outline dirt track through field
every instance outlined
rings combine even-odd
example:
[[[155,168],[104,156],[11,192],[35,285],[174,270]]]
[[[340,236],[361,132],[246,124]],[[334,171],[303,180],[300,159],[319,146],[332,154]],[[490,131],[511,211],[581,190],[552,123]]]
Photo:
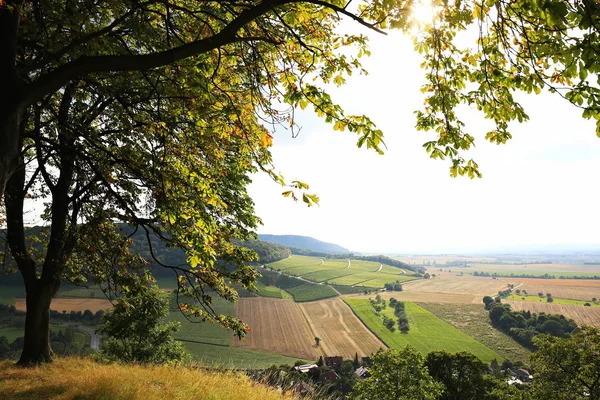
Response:
[[[328,356],[341,356],[352,359],[357,352],[359,356],[367,356],[386,346],[366,328],[360,320],[353,314],[351,309],[339,298],[325,300],[299,304],[311,329],[312,335],[321,338],[320,346],[322,351]]]
[[[310,333],[299,306],[291,300],[286,300],[256,297],[258,298],[242,298],[235,306],[236,316],[248,324],[251,330],[242,342],[234,336],[231,346],[248,349],[263,351],[311,360],[315,360],[319,357],[319,353],[314,344],[314,337]]]

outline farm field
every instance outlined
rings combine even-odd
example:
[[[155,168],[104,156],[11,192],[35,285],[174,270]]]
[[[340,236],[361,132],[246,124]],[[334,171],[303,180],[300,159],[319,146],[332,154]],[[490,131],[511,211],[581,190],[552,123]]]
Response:
[[[468,294],[474,296],[496,295],[498,291],[502,290],[507,288],[508,283],[515,283],[516,279],[504,278],[494,279],[486,277],[458,276],[449,274],[436,277],[431,279],[419,280],[403,284],[403,292],[410,292],[433,293],[460,294]]]
[[[19,285],[0,285],[0,303],[5,304],[14,305],[15,303],[14,298],[19,297],[24,297],[25,295],[24,287]]]
[[[451,325],[465,333],[494,351],[504,358],[513,361],[517,361],[528,362],[530,351],[521,345],[509,336],[493,327],[490,322],[488,313],[482,304],[453,304],[431,303],[419,303],[418,305],[424,308]]]
[[[536,295],[540,292],[546,293],[550,292],[554,297],[566,299],[570,299],[590,301],[594,297],[600,300],[600,280],[550,279],[541,279],[523,278],[518,281],[523,284],[517,288],[521,290],[526,290],[529,295]]]
[[[112,307],[111,301],[105,299],[72,298],[54,298],[51,303],[50,309],[61,312],[64,311],[68,312],[75,311],[75,312],[89,310],[95,313],[95,312]],[[26,303],[24,298],[15,298],[15,309],[22,311],[26,311]]]
[[[274,364],[292,364],[298,359],[282,355],[262,352],[239,348],[231,347],[233,334],[217,324],[207,323],[194,323],[189,321],[178,311],[171,311],[166,321],[182,323],[179,331],[174,335],[175,339],[183,342],[186,348],[191,354],[194,360],[213,367],[234,368],[264,368]],[[213,307],[217,313],[228,314],[234,314],[234,304],[218,297],[213,297]],[[246,298],[239,301],[251,300],[256,298]]]
[[[595,303],[590,301],[569,299],[558,298],[553,296],[553,304],[567,304],[579,306],[585,306],[585,304],[589,304],[590,307],[600,307],[600,303]],[[546,296],[543,297],[530,295],[526,296],[520,295],[513,293],[507,297],[507,299],[514,300],[526,301],[531,302],[547,302]]]
[[[313,301],[321,299],[329,298],[338,296],[338,292],[337,292],[332,288],[326,285],[314,284],[307,284],[302,285],[298,286],[287,289],[287,292],[291,294],[296,302],[302,302]]]
[[[292,301],[262,298],[246,298],[240,300],[235,306],[235,315],[248,324],[251,330],[243,340],[233,337],[231,344],[234,347],[252,350],[260,350],[310,360],[318,360],[319,354],[314,344],[314,340],[309,331],[308,326],[303,316],[300,306]]]
[[[406,270],[370,261],[361,260],[323,259],[312,257],[292,255],[289,258],[266,265],[270,268],[284,272],[290,275],[301,277],[304,279],[320,283],[325,282],[329,284],[352,286],[357,285],[364,286],[370,288],[383,288],[386,283],[393,283],[397,281],[403,282],[416,279],[408,275]]]
[[[452,326],[425,309],[412,302],[405,302],[406,313],[410,323],[410,329],[408,333],[404,334],[399,331],[391,332],[383,325],[382,318],[376,315],[375,311],[368,299],[362,299],[344,298],[346,302],[364,323],[384,342],[391,348],[402,348],[410,344],[423,354],[436,350],[445,350],[449,352],[467,351],[473,354],[488,364],[493,359],[500,361],[504,359],[497,353],[468,335]],[[392,308],[388,307],[380,313],[396,320]]]
[[[386,348],[385,344],[369,331],[346,304],[340,298],[299,304],[311,330],[311,339],[315,337],[321,338],[320,349],[326,356],[341,356],[352,359],[357,352],[359,356],[368,356],[382,348]]]
[[[323,264],[323,260],[319,258],[315,257],[297,255],[293,255],[285,259],[281,260],[268,264],[268,266],[276,270],[280,270],[284,271],[291,268],[304,267],[315,267]],[[343,263],[342,268],[346,265],[346,260],[335,260]]]
[[[273,286],[268,286],[259,280],[256,282],[257,292],[258,295],[264,297],[278,298],[280,299],[285,298],[294,299],[291,295],[284,290]]]
[[[573,305],[558,304],[543,302],[544,303],[510,300],[503,300],[504,303],[510,304],[512,309],[516,311],[529,311],[538,313],[542,312],[556,314],[563,314],[567,319],[572,319],[579,325],[589,325],[597,327],[600,327],[600,307],[585,307]]]
[[[466,304],[482,304],[482,296],[477,296],[470,294],[444,293],[436,293],[408,291],[396,292],[390,291],[392,292],[382,292],[378,294],[385,299],[395,298],[400,301],[424,302],[443,303]],[[344,295],[344,297],[355,298],[367,298],[371,295],[357,294]]]
[[[482,271],[490,273],[508,274],[512,273],[516,275],[522,274],[539,276],[544,274],[553,275],[557,278],[561,276],[589,276],[600,275],[600,265],[568,264],[561,264],[557,263],[547,264],[507,264],[503,263],[495,264],[484,264],[470,263],[468,268],[460,268],[460,270],[470,274],[476,271]]]

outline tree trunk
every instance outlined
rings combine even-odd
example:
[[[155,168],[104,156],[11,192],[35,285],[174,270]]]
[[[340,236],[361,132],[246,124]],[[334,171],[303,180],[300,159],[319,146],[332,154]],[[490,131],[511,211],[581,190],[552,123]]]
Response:
[[[6,187],[8,181],[14,171],[19,164],[19,158],[20,150],[19,125],[20,113],[5,106],[4,101],[0,100],[0,199],[3,197]]]
[[[53,357],[53,353],[50,345],[49,336],[50,304],[52,298],[60,286],[60,280],[44,284],[39,279],[34,286],[27,289],[26,300],[27,311],[26,311],[25,332],[23,350],[17,365],[28,366],[51,362]]]
[[[0,5],[0,123],[0,200],[3,196],[7,183],[18,164],[20,151],[19,127],[23,107],[21,100],[22,83],[16,71],[17,40],[18,36],[20,16],[20,10],[23,0],[9,0]]]

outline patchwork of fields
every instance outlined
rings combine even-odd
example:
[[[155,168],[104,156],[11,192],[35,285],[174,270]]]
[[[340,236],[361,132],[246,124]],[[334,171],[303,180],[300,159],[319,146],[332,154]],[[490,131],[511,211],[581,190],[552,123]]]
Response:
[[[279,271],[311,281],[321,283],[352,286],[357,285],[369,288],[383,288],[386,283],[404,282],[416,279],[409,275],[413,271],[407,271],[403,269],[374,262],[361,260],[323,259],[313,257],[293,255],[291,257],[266,265],[270,268]]]
[[[398,330],[392,332],[383,325],[382,318],[376,314],[375,310],[367,299],[345,298],[346,302],[360,319],[388,346],[394,348],[402,348],[408,345],[412,346],[423,354],[436,350],[444,350],[449,352],[468,351],[487,363],[494,359],[500,361],[504,359],[497,353],[468,335],[457,329],[415,303],[405,302],[406,313],[410,324],[410,329],[408,333],[402,333]],[[380,313],[395,320],[393,307],[388,307]]]
[[[236,338],[232,338],[232,346],[238,348],[267,351],[315,361],[321,355],[341,355],[346,358],[352,358],[357,353],[361,356],[369,355],[386,346],[370,332],[352,312],[350,308],[339,298],[306,303],[297,303],[287,300],[260,298],[246,298],[240,300],[235,307],[236,316],[246,322],[251,329],[246,338],[241,341]],[[315,343],[315,336],[321,339],[319,348]]]

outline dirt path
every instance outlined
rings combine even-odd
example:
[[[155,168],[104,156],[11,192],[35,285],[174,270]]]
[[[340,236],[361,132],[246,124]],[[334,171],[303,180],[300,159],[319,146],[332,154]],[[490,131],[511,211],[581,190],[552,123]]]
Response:
[[[351,264],[351,260],[349,258],[347,266],[342,269],[346,269],[349,268]]]
[[[383,266],[383,264],[380,264],[379,268],[375,271],[373,272],[378,272],[382,270]]]

